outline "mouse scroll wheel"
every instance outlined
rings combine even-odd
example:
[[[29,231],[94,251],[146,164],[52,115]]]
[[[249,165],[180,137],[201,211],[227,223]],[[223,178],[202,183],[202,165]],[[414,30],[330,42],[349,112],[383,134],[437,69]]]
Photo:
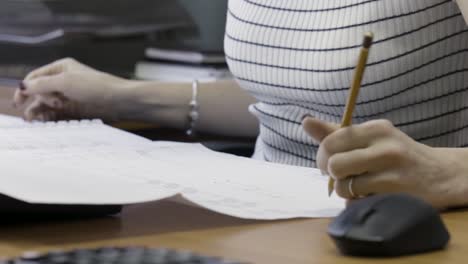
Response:
[[[361,224],[365,223],[368,218],[376,212],[376,210],[375,208],[371,208],[371,209],[361,211],[359,214],[358,220],[359,218],[359,223]]]

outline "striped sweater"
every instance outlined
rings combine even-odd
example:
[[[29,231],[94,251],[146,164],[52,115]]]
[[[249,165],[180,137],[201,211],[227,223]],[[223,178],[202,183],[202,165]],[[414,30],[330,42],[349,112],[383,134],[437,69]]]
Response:
[[[230,0],[225,41],[225,51],[230,69],[241,86],[257,98],[258,102],[250,107],[250,111],[259,119],[260,133],[256,146],[255,158],[280,163],[302,166],[314,166],[318,145],[301,128],[301,119],[306,113],[326,121],[339,123],[341,118],[357,59],[364,31],[373,31],[375,38],[353,119],[353,123],[361,123],[373,119],[389,119],[400,129],[416,140],[431,146],[456,147],[468,146],[468,28],[457,5],[452,0]]]

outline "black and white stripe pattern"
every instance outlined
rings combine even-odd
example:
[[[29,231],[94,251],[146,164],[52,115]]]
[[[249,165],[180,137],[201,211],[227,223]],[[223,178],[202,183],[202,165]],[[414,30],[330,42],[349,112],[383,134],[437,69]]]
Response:
[[[413,138],[431,146],[458,147],[468,146],[468,29],[456,4],[449,0],[230,0],[225,41],[225,50],[230,68],[240,84],[260,101],[249,109],[260,121],[260,132],[255,157],[274,162],[303,166],[315,166],[316,144],[302,131],[301,118],[306,114],[311,114],[321,119],[332,122],[340,121],[364,32],[372,31],[376,36],[354,117],[355,123],[382,118],[388,119]]]

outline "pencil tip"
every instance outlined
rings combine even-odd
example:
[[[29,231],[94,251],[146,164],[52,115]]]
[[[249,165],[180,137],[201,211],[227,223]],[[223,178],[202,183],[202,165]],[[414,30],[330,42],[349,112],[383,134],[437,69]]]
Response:
[[[335,181],[334,182],[333,178],[330,178],[328,182],[328,192],[329,198],[332,194],[334,189]]]
[[[370,48],[373,42],[374,34],[371,32],[366,32],[364,36],[363,47],[368,49],[369,48]]]

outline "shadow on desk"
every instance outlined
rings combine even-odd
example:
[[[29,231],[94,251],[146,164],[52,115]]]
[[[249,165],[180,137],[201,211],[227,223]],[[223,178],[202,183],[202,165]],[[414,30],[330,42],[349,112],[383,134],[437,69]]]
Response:
[[[116,124],[115,126],[130,132],[154,141],[166,141],[189,142],[197,142],[212,150],[244,157],[251,157],[254,151],[256,138],[232,137],[221,136],[205,134],[202,134],[192,138],[187,137],[183,131],[182,132],[177,130],[154,127],[146,127],[135,125],[136,124],[128,125]]]
[[[9,222],[0,226],[0,233],[3,240],[9,241],[12,245],[17,244],[24,246],[29,244],[37,246],[39,244],[45,246],[72,243],[84,243],[98,240],[113,239],[120,239],[138,236],[158,235],[188,231],[204,230],[258,223],[258,221],[239,219],[223,215],[200,208],[193,207],[169,201],[156,202],[136,205],[126,206],[119,215],[99,218],[78,219],[65,221],[51,220],[47,221],[43,220],[38,221],[31,219],[22,219],[13,223]]]

